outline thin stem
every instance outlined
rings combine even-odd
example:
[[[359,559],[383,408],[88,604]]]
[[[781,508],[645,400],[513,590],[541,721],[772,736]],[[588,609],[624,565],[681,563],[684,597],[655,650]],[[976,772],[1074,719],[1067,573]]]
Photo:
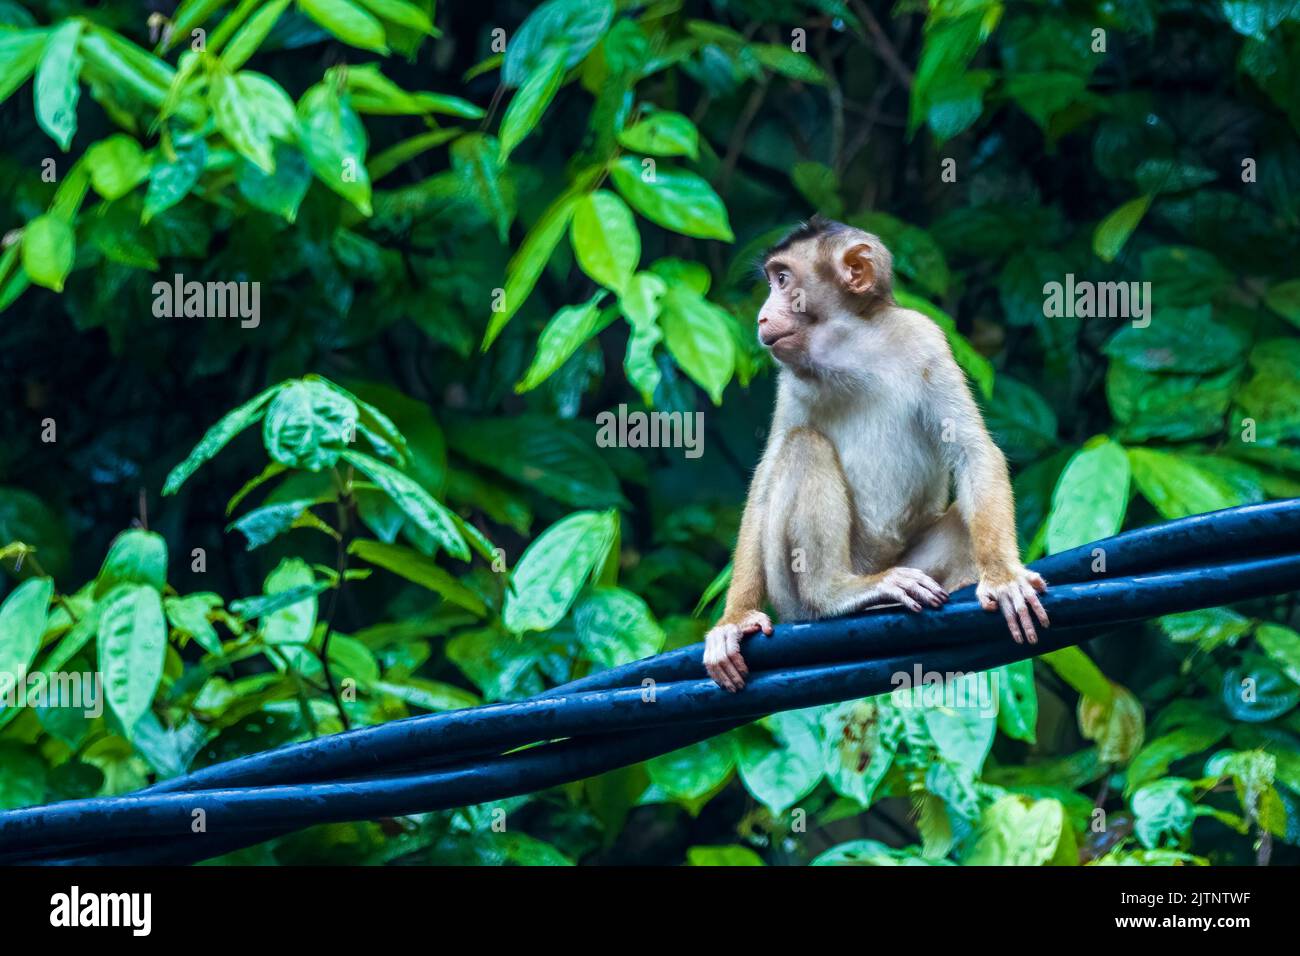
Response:
[[[350,511],[352,504],[351,491],[352,471],[350,467],[346,484],[340,479],[341,493],[338,503],[339,536],[337,541],[336,564],[336,584],[331,592],[325,615],[325,628],[318,654],[328,691],[334,702],[344,730],[350,729],[350,723],[329,664],[329,647],[334,629],[334,621],[342,591],[346,585],[346,576],[348,561],[348,547],[351,537]]]

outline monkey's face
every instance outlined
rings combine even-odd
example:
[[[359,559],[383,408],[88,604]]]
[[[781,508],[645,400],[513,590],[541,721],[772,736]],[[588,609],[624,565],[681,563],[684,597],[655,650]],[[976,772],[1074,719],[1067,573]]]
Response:
[[[864,308],[879,276],[873,255],[875,238],[844,226],[844,235],[795,243],[769,256],[762,269],[769,286],[769,295],[758,315],[758,335],[761,343],[770,350],[775,359],[797,371],[813,371],[821,365],[835,366],[838,351],[862,328]]]
[[[763,268],[769,287],[769,294],[759,313],[758,322],[758,336],[762,345],[769,349],[778,361],[794,363],[808,351],[810,329],[816,318],[809,312],[808,263],[802,256],[787,254],[779,258],[769,259]]]

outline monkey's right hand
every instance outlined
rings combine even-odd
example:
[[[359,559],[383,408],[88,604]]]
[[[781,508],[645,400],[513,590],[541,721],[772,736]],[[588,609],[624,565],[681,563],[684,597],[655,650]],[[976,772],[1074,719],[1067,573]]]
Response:
[[[881,573],[875,583],[875,589],[885,600],[898,603],[914,612],[921,612],[923,603],[932,608],[938,608],[948,600],[948,592],[928,575],[917,569],[899,566]]]
[[[744,677],[749,671],[740,652],[740,645],[742,638],[761,631],[770,636],[773,631],[772,621],[765,613],[755,610],[742,615],[738,621],[720,622],[706,634],[703,663],[710,677],[720,686],[730,692],[735,693],[744,687]]]

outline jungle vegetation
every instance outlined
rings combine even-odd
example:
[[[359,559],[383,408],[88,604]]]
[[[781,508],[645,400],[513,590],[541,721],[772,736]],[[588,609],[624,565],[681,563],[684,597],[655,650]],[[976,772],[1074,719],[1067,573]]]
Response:
[[[561,0],[434,3],[430,0],[0,0],[0,428],[0,672],[102,672],[103,714],[39,705],[0,708],[0,808],[128,791],[196,767],[342,728],[527,695],[585,673],[699,640],[716,612],[746,486],[770,415],[774,371],[755,338],[758,251],[813,211],[866,227],[893,248],[900,300],[942,325],[1013,468],[1025,560],[1158,520],[1300,493],[1300,8],[1291,0]],[[782,714],[645,764],[505,803],[507,831],[489,826],[495,806],[314,828],[226,858],[259,863],[1284,863],[1300,859],[1300,640],[1294,598],[1164,617],[1081,648],[999,669],[997,717],[884,697]],[[702,414],[703,453],[598,444],[597,416],[619,408]],[[1049,284],[1134,283],[1150,311],[1138,319],[1049,297]]]

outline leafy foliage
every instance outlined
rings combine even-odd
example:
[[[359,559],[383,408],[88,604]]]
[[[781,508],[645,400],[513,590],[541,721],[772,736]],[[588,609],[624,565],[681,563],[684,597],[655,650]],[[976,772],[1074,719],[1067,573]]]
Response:
[[[0,705],[0,807],[127,790],[216,761],[350,726],[536,693],[562,680],[699,639],[722,590],[746,480],[770,403],[772,373],[755,337],[755,255],[793,221],[818,210],[877,232],[894,251],[899,299],[943,328],[1013,466],[1026,560],[1158,519],[1299,493],[1300,485],[1300,76],[1300,8],[1267,0],[1188,4],[944,0],[886,5],[822,0],[492,3],[434,8],[433,0],[185,0],[163,15],[122,0],[90,5],[0,0],[0,310],[5,310],[6,447],[0,457],[0,673],[103,673],[104,709]],[[771,717],[672,754],[555,791],[406,821],[323,826],[234,856],[244,862],[839,864],[861,865],[1295,862],[1300,820],[1300,638],[1293,600],[1172,615],[1114,640],[948,683],[977,695],[959,707],[936,686]],[[617,407],[705,415],[704,457],[597,443],[596,414]],[[1100,304],[1104,283],[1136,283],[1126,318],[1048,291],[1079,282]],[[257,314],[211,313],[212,286],[255,284]]]

